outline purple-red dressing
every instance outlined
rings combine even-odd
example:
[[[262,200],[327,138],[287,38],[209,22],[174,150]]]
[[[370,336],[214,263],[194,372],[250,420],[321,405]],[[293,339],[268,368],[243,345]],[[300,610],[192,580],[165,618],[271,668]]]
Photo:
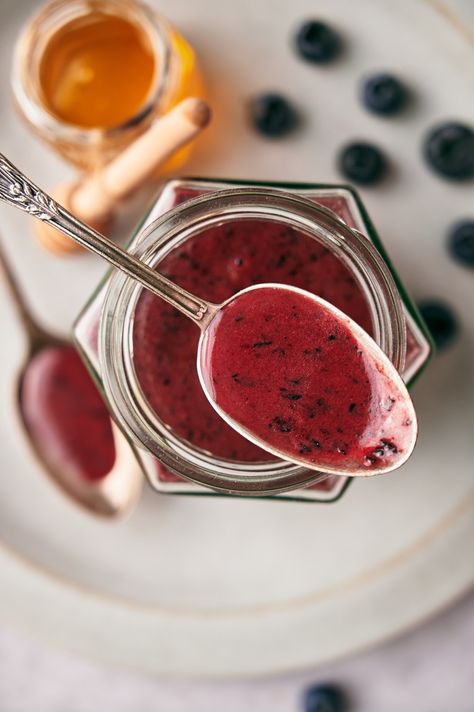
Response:
[[[281,452],[283,458],[294,459],[314,467],[328,467],[338,471],[379,470],[403,461],[413,439],[411,405],[407,403],[405,393],[385,370],[384,366],[354,335],[347,320],[305,294],[282,288],[263,287],[240,294],[221,309],[206,332],[203,367],[203,377],[212,399],[224,413],[262,443]]]
[[[68,345],[46,347],[34,355],[23,376],[20,395],[20,405],[27,429],[48,465],[65,476],[91,483],[98,481],[109,473],[115,461],[115,449],[109,413],[97,388],[74,348]]]

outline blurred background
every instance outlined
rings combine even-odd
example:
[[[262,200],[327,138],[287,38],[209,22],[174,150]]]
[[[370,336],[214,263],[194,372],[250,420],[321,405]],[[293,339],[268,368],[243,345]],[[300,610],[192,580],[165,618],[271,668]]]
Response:
[[[98,258],[78,251],[55,232],[38,230],[30,217],[0,204],[0,248],[5,266],[0,281],[0,368],[0,710],[95,712],[109,707],[120,712],[228,710],[330,712],[394,712],[409,704],[424,712],[448,708],[456,712],[471,712],[474,693],[474,600],[472,439],[474,418],[472,282],[474,258],[474,6],[470,0],[358,0],[284,1],[148,0],[145,9],[133,1],[58,0],[54,3],[1,1],[0,6],[0,151],[87,222],[125,245],[171,178],[353,185],[358,191],[399,278],[425,320],[438,351],[411,390],[421,426],[416,454],[399,473],[350,486],[332,482],[304,496],[307,502],[191,496],[196,490],[140,461],[159,491],[153,491],[109,418],[97,390],[68,341],[74,321],[89,303],[79,340],[92,370],[96,369],[93,295],[106,270]],[[76,421],[53,439],[38,404],[67,415],[67,388],[79,410]],[[46,347],[61,351],[63,361],[46,361],[17,388],[26,368]],[[95,422],[92,437],[80,437],[82,407]],[[105,441],[125,458],[122,470],[111,466]],[[106,19],[102,26],[88,19],[100,5]],[[77,12],[86,18],[66,33]],[[200,104],[181,103],[196,96]]]

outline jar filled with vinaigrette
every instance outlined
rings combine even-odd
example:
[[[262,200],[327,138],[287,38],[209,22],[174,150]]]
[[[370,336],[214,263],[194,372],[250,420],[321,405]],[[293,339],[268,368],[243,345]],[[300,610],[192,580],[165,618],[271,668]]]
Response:
[[[37,135],[70,162],[87,171],[98,170],[150,126],[156,118],[187,96],[203,96],[202,81],[194,51],[182,36],[165,20],[146,4],[132,0],[54,0],[41,8],[24,29],[17,42],[13,63],[12,82],[15,103],[20,113]],[[187,147],[173,157],[173,164],[183,161]]]

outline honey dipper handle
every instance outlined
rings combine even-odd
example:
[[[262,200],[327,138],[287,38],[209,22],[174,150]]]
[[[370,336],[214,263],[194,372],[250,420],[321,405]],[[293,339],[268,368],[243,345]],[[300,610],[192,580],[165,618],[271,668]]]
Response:
[[[192,294],[164,277],[133,255],[128,253],[113,242],[77,219],[50,196],[41,190],[0,153],[0,201],[24,211],[36,218],[51,225],[85,248],[101,257],[149,290],[169,303],[194,321],[202,328],[216,307]]]
[[[114,204],[136,188],[155,171],[157,167],[182,146],[192,140],[210,121],[210,109],[205,101],[195,98],[189,98],[182,101],[178,105],[156,121],[148,131],[136,140],[98,174],[86,179],[75,190],[71,199],[71,210],[90,223],[98,216],[105,215],[113,208]]]

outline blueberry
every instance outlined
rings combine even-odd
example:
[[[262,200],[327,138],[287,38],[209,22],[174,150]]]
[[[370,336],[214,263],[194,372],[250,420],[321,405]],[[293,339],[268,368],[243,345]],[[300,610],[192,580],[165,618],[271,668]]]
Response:
[[[457,321],[450,307],[447,305],[437,301],[431,300],[422,302],[418,306],[419,310],[434,340],[436,347],[440,350],[450,344],[456,334],[458,327]]]
[[[296,112],[288,101],[282,96],[275,93],[270,93],[256,97],[251,103],[250,109],[252,121],[256,129],[265,136],[275,138],[280,137],[290,132],[295,126],[297,122]]]
[[[465,180],[474,176],[474,131],[469,127],[461,123],[451,122],[436,126],[427,133],[423,145],[423,152],[425,159],[431,168],[443,177],[454,180]]]
[[[454,225],[448,235],[448,249],[455,260],[467,266],[474,267],[474,220],[465,220]]]
[[[347,709],[346,698],[341,689],[333,685],[317,685],[307,689],[304,695],[304,712],[342,712]]]
[[[302,24],[296,35],[296,47],[299,54],[305,60],[316,63],[326,63],[332,60],[339,52],[341,45],[339,37],[331,27],[320,21],[314,20],[310,20]]]
[[[404,86],[397,78],[392,75],[386,73],[372,76],[365,80],[362,89],[362,100],[367,109],[377,114],[388,115],[397,113],[402,108],[406,101],[407,97],[407,93]]]
[[[357,142],[346,145],[339,154],[338,162],[340,170],[345,177],[354,182],[365,185],[371,185],[380,180],[386,171],[387,166],[385,158],[381,151],[377,147],[372,144],[361,142]]]

